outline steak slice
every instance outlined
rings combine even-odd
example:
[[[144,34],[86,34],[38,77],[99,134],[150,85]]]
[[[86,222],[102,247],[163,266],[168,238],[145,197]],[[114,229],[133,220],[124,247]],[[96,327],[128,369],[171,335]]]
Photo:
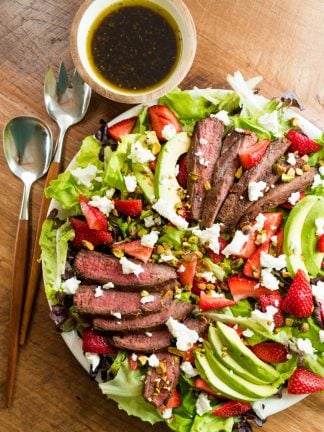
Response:
[[[269,187],[277,181],[281,177],[272,172],[272,168],[274,164],[285,152],[291,143],[285,138],[270,143],[262,160],[256,165],[250,169],[245,171],[239,181],[233,185],[217,216],[217,219],[224,224],[223,229],[225,231],[231,231],[238,223],[241,217],[252,204],[248,197],[248,187],[250,182],[264,181],[267,185]]]
[[[274,188],[269,190],[265,195],[252,205],[242,217],[240,221],[240,225],[254,221],[256,217],[259,213],[264,212],[270,209],[285,203],[293,192],[299,192],[304,190],[312,184],[316,170],[314,167],[307,172],[300,176],[296,176],[293,180],[288,183],[283,183],[279,184]]]
[[[158,312],[163,308],[170,305],[173,297],[173,291],[169,290],[164,293],[153,293],[151,301],[143,303],[143,298],[139,292],[134,292],[120,291],[112,289],[104,289],[102,295],[98,297],[95,297],[95,292],[96,286],[90,286],[80,285],[73,298],[73,303],[77,311],[81,313],[93,315],[111,315],[115,313],[119,313],[123,316],[132,316],[144,313]]]
[[[152,353],[163,350],[170,346],[171,342],[171,335],[167,329],[159,329],[151,331],[149,335],[144,333],[119,335],[113,336],[112,340],[115,347],[122,349],[138,352]]]
[[[180,373],[180,364],[179,357],[164,352],[156,354],[160,362],[159,367],[149,367],[145,381],[143,393],[145,399],[156,407],[163,407],[172,394],[178,382]]]
[[[146,330],[161,326],[171,317],[177,320],[181,321],[187,317],[193,309],[193,305],[187,302],[173,301],[170,306],[163,309],[161,311],[145,315],[138,316],[133,318],[119,320],[106,318],[93,318],[93,324],[94,328],[107,331],[116,332]]]
[[[171,267],[165,264],[145,263],[135,260],[128,260],[133,263],[141,265],[143,271],[137,277],[134,273],[128,274],[124,274],[119,259],[96,251],[81,250],[77,254],[74,261],[74,269],[78,278],[84,279],[95,283],[102,284],[112,282],[116,288],[118,288],[129,291],[139,291],[143,289],[150,291],[159,291],[163,288],[173,288],[177,277],[176,271]]]
[[[202,209],[202,225],[205,227],[210,227],[214,222],[217,216],[219,210],[234,182],[234,176],[240,164],[238,153],[242,145],[247,147],[256,143],[257,141],[257,135],[249,131],[239,132],[235,130],[226,136],[223,146],[229,149],[224,152],[216,162],[215,169],[212,181],[212,187],[206,194]]]
[[[209,320],[205,317],[195,318],[191,318],[189,317],[185,319],[183,323],[190,329],[195,331],[200,335],[198,336],[203,336],[206,332],[208,328],[209,324]]]
[[[192,217],[197,220],[201,218],[202,203],[206,193],[206,184],[211,183],[212,177],[216,162],[220,154],[222,143],[222,138],[224,131],[224,123],[216,118],[210,117],[197,122],[194,129],[191,145],[188,154],[188,190],[191,206]]]

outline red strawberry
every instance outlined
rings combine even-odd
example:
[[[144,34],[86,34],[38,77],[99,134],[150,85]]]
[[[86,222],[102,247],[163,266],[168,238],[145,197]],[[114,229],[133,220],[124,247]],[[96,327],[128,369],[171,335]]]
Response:
[[[231,255],[241,258],[246,259],[252,256],[252,254],[256,251],[257,247],[255,243],[256,236],[256,232],[252,230],[248,235],[248,239],[239,252]]]
[[[217,254],[210,249],[207,250],[208,255],[213,262],[214,263],[216,264],[221,261],[225,258],[223,254],[221,252],[226,246],[228,243],[222,237],[218,237],[219,247],[219,251],[221,251]]]
[[[81,249],[83,246],[85,241],[91,243],[94,247],[102,245],[111,243],[113,239],[111,233],[107,231],[95,230],[90,229],[87,222],[83,220],[73,217],[69,220],[72,227],[75,232],[75,237],[71,243],[74,248]]]
[[[201,310],[206,311],[214,309],[218,309],[229,306],[232,306],[236,304],[236,301],[231,300],[224,297],[213,297],[208,295],[203,291],[200,292],[199,306]]]
[[[277,293],[277,291],[272,291],[264,287],[259,285],[257,281],[241,276],[236,275],[228,278],[227,283],[230,289],[232,295],[235,301],[238,301],[249,297],[256,298],[263,294],[268,294]]]
[[[290,140],[291,144],[288,151],[293,152],[298,151],[299,156],[303,156],[303,155],[318,151],[321,149],[321,146],[317,143],[303,134],[295,130],[291,130],[287,132],[286,137]]]
[[[127,200],[115,200],[114,204],[117,211],[127,216],[134,217],[139,217],[142,211],[142,201],[139,199],[131,199]]]
[[[181,395],[179,390],[175,388],[169,399],[167,400],[166,404],[166,408],[178,408],[181,404]]]
[[[108,127],[107,131],[109,135],[117,141],[119,141],[123,135],[125,135],[131,133],[137,121],[137,117],[133,117],[126,119],[119,122],[109,127]]]
[[[281,229],[276,233],[277,239],[277,243],[276,247],[277,251],[276,255],[279,256],[281,253],[282,255],[283,250],[284,232],[284,231],[285,230]]]
[[[138,361],[133,359],[132,356],[134,354],[129,354],[128,358],[129,368],[134,371],[135,370],[137,370],[138,366]]]
[[[266,240],[270,240],[273,235],[277,232],[282,222],[283,216],[284,215],[280,212],[270,212],[266,213],[262,214],[266,217],[266,219],[264,223],[263,229],[266,233]]]
[[[193,346],[183,353],[183,360],[184,362],[187,361],[191,363],[193,365],[195,364],[195,360],[194,351],[200,346],[197,344],[193,344]]]
[[[160,141],[167,141],[164,135],[164,128],[170,126],[175,128],[175,132],[178,133],[183,129],[178,119],[172,111],[167,107],[163,105],[154,105],[148,108],[148,115],[153,129],[156,133],[157,136]]]
[[[266,139],[264,139],[251,146],[243,147],[239,152],[239,156],[241,164],[242,165],[244,169],[249,169],[253,167],[255,165],[260,162],[263,157],[270,142],[270,140]]]
[[[196,378],[194,382],[194,387],[199,390],[212,396],[216,397],[220,396],[219,395],[216,391],[212,389],[208,383],[201,378]]]
[[[269,250],[270,242],[266,241],[257,248],[257,249],[250,258],[248,258],[244,265],[243,269],[243,273],[245,276],[253,278],[258,279],[260,278],[261,270],[261,252],[266,252],[267,254]]]
[[[267,306],[273,306],[277,308],[278,308],[278,310],[273,317],[275,328],[283,326],[285,319],[283,312],[281,311],[282,297],[278,294],[262,294],[259,298],[259,303],[261,307],[262,312],[266,312],[266,311]]]
[[[240,415],[244,413],[252,408],[250,404],[246,402],[234,401],[229,401],[224,404],[220,407],[212,410],[212,414],[218,416],[227,417],[231,417]]]
[[[241,327],[237,324],[228,323],[227,325],[232,328],[234,328],[234,329],[239,336],[241,338],[243,335],[243,331]]]
[[[287,361],[287,356],[288,352],[286,347],[279,343],[270,341],[268,342],[262,342],[250,347],[254,354],[260,359],[265,362],[274,363],[281,363]]]
[[[281,203],[281,207],[285,208],[286,209],[291,209],[295,206],[293,205],[288,201],[286,202],[282,204]],[[304,199],[305,194],[302,190],[300,193],[300,194],[299,198],[297,202],[299,202],[303,197]]]
[[[322,234],[319,238],[317,244],[317,248],[318,252],[323,253],[324,251],[324,234]]]
[[[115,354],[116,352],[114,348],[105,336],[99,332],[97,332],[92,329],[85,329],[82,334],[82,351],[99,354]]]
[[[82,195],[80,195],[79,198],[81,209],[86,219],[90,229],[104,231],[107,227],[107,219],[105,215],[96,207],[93,206],[89,204],[89,200],[85,197]]]
[[[306,275],[303,270],[299,269],[296,274],[290,287],[285,298],[282,303],[282,310],[299,318],[304,318],[309,317],[312,313],[314,308],[312,292],[311,287]]]
[[[193,285],[194,276],[196,272],[197,262],[197,257],[193,252],[192,254],[188,254],[186,255],[186,259],[183,259],[178,262],[178,273],[177,271],[178,279],[179,281],[182,286],[187,286],[189,287]],[[179,270],[183,270],[184,271],[179,271]]]
[[[179,168],[179,172],[176,178],[181,187],[185,189],[187,188],[188,171],[187,164],[187,154],[186,154],[181,157],[180,158],[178,162]]]
[[[321,391],[324,391],[324,377],[323,377],[303,368],[297,368],[289,379],[288,382],[288,394],[306,394],[313,393]]]
[[[141,240],[135,240],[130,242],[124,243],[114,243],[113,246],[113,250],[114,250],[118,249],[123,251],[127,254],[142,261],[146,263],[150,258],[152,254],[153,250],[153,248],[141,245]]]

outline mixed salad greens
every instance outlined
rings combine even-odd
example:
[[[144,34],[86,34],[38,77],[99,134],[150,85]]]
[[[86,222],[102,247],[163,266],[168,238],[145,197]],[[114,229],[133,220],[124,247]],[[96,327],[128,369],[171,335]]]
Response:
[[[90,373],[98,378],[102,392],[117,402],[120,408],[151,423],[166,421],[170,429],[181,432],[249,430],[250,418],[260,426],[264,417],[262,407],[269,397],[280,398],[283,386],[290,394],[304,394],[324,390],[324,273],[323,269],[324,201],[324,135],[290,106],[297,102],[294,98],[265,99],[255,89],[261,78],[246,80],[237,72],[227,79],[233,90],[195,89],[188,91],[175,90],[161,98],[155,106],[162,106],[173,114],[166,120],[149,117],[149,106],[138,107],[136,114],[112,125],[103,124],[95,136],[86,136],[71,166],[46,188],[46,196],[53,199],[53,210],[44,224],[41,237],[42,261],[46,292],[51,308],[51,316],[63,332],[75,331],[83,340],[83,349],[91,367]],[[188,337],[185,328],[176,334],[171,324],[167,323],[175,342],[166,350],[177,356],[180,366],[180,379],[162,409],[157,408],[142,396],[147,371],[157,367],[155,354],[136,353],[111,346],[110,334],[91,332],[89,317],[79,313],[72,302],[80,283],[73,270],[73,258],[80,249],[99,251],[123,260],[125,272],[140,274],[142,262],[167,264],[176,270],[178,277],[174,293],[174,299],[195,304],[194,315],[199,320],[202,316],[209,324],[205,335],[193,338],[184,350],[179,339]],[[248,234],[238,228],[232,233],[222,233],[220,223],[206,229],[190,218],[190,204],[185,188],[187,175],[184,160],[196,122],[214,115],[225,123],[225,135],[232,129],[255,132],[260,140],[272,141],[295,132],[315,145],[304,153],[296,148],[289,154],[302,157],[308,168],[317,167],[312,186],[294,196],[284,205],[261,214]],[[95,296],[99,298],[107,287],[97,286]],[[244,241],[238,242],[240,234]]]

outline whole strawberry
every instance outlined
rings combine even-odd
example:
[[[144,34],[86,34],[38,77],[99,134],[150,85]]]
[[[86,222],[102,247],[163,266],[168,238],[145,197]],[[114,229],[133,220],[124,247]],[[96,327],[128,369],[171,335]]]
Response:
[[[251,409],[251,405],[250,404],[246,402],[234,401],[230,401],[215,409],[213,411],[212,409],[212,414],[217,416],[228,417],[236,416],[242,414]]]
[[[317,151],[321,149],[321,146],[317,143],[309,138],[305,135],[295,130],[289,130],[286,135],[286,136],[291,142],[289,149],[290,152],[298,151],[299,156],[301,156]]]
[[[312,292],[311,287],[306,275],[303,270],[299,269],[296,274],[286,296],[282,302],[281,308],[285,312],[293,315],[299,318],[307,318],[312,314],[314,307]]]
[[[281,363],[287,361],[287,356],[288,352],[286,346],[276,342],[270,341],[268,342],[262,342],[255,345],[250,348],[257,357],[263,361],[271,363]]]
[[[297,368],[289,379],[288,382],[288,393],[293,394],[306,394],[313,393],[321,391],[324,391],[324,378],[306,369],[302,368]]]
[[[91,329],[84,329],[82,336],[82,351],[87,352],[101,354],[112,354],[117,353],[115,349],[104,335]]]

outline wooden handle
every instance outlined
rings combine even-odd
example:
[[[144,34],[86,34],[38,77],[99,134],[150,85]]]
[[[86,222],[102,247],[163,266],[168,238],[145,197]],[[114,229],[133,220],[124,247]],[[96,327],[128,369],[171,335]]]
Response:
[[[12,283],[12,293],[10,309],[9,328],[9,345],[8,362],[7,377],[6,400],[7,407],[11,406],[13,398],[14,385],[16,368],[18,357],[18,345],[20,325],[23,306],[26,269],[27,265],[28,239],[28,234],[29,220],[19,220],[17,230],[14,254],[14,261]]]
[[[39,282],[41,270],[40,257],[41,252],[39,242],[43,221],[45,220],[50,202],[50,199],[46,198],[44,194],[43,194],[37,226],[30,272],[27,286],[20,332],[20,336],[19,341],[20,345],[24,345],[27,335],[34,301]],[[48,186],[51,181],[57,177],[60,171],[60,163],[56,162],[52,162],[47,175],[44,189]]]

